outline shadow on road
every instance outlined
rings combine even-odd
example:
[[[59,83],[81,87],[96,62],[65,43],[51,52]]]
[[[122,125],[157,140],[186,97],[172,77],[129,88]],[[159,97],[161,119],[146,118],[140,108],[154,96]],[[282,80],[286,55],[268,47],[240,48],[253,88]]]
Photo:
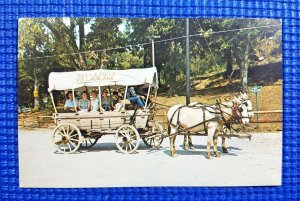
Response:
[[[113,151],[124,154],[125,153],[120,152],[117,147],[115,143],[109,142],[104,143],[98,142],[93,147],[89,148],[80,148],[77,153],[95,152],[108,151]],[[162,146],[155,148],[150,148],[147,146],[142,142],[141,142],[136,152],[132,154],[138,153],[138,152],[143,150],[147,150],[147,154],[155,153],[156,152],[160,152],[163,148]]]
[[[180,145],[181,150],[180,148],[179,151],[177,148],[176,151],[177,155],[200,155],[206,157],[206,146],[204,145],[194,145],[195,150],[190,150],[192,149],[186,150],[182,149],[184,148],[183,145]],[[221,150],[223,149],[220,147],[218,147],[218,149],[221,153],[221,155],[232,156],[238,156],[238,154],[230,152],[230,150],[242,150],[242,149],[230,146],[229,148],[228,146],[229,153],[223,153]],[[164,149],[166,150],[163,150],[164,154],[171,156],[169,147]],[[213,155],[213,151],[211,148],[211,152]],[[199,149],[201,150],[198,150]]]

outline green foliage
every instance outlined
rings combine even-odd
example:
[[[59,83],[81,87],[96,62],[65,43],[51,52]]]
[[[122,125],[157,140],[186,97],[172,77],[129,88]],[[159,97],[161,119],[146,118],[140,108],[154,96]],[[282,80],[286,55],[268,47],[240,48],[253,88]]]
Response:
[[[185,37],[185,19],[139,19],[133,18],[127,19],[105,18],[39,18],[37,19],[20,19],[19,24],[18,62],[19,88],[19,104],[33,106],[33,90],[35,82],[39,89],[40,99],[47,95],[47,85],[49,73],[55,71],[67,71],[97,69],[101,68],[114,69],[142,68],[152,66],[151,47],[149,36],[160,36],[156,41],[180,37],[179,39],[155,43],[155,61],[161,83],[169,87],[169,94],[176,93],[178,81],[185,79]],[[281,27],[277,26],[257,29],[243,29],[248,28],[278,24],[279,20],[263,19],[190,19],[190,48],[191,54],[190,58],[191,76],[196,77],[226,72],[231,68],[240,70],[249,65],[266,64],[281,61],[282,52]],[[39,59],[29,59],[27,58],[44,57]],[[139,46],[131,46],[129,45],[144,44]],[[247,44],[249,48],[246,53]],[[225,30],[235,30],[229,32]],[[126,46],[126,48],[118,48]]]

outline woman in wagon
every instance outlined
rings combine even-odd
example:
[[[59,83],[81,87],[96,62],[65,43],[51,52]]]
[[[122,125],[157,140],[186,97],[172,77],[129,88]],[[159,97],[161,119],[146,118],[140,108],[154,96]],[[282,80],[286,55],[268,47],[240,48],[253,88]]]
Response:
[[[73,112],[77,111],[75,109],[76,106],[77,108],[77,102],[76,98],[75,100],[71,91],[68,91],[67,95],[67,99],[64,106],[64,110],[67,111]]]
[[[86,91],[83,91],[81,95],[82,98],[80,99],[78,103],[78,107],[81,113],[82,112],[88,112],[90,109],[90,100],[88,99],[88,95]]]
[[[112,109],[112,103],[111,99],[108,95],[108,91],[107,89],[103,89],[102,91],[101,102],[101,106],[102,110],[107,111],[111,111]]]
[[[95,112],[96,110],[96,112],[99,111],[100,107],[99,101],[99,97],[96,95],[99,94],[95,91],[92,92],[91,107],[91,111]]]
[[[138,106],[142,109],[144,109],[144,104],[140,97],[137,95],[133,86],[129,86],[131,87],[128,87],[126,98],[127,97],[131,103],[137,103]]]

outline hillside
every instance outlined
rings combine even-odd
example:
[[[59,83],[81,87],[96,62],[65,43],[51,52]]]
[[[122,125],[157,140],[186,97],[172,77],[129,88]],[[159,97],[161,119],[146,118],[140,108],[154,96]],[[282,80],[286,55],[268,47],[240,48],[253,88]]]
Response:
[[[262,91],[258,95],[258,111],[277,110],[282,110],[282,72],[281,63],[276,63],[278,64],[258,66],[249,69],[249,85],[252,86],[256,84],[262,86]],[[196,79],[192,79],[191,83],[191,102],[195,101],[213,105],[219,98],[223,100],[232,97],[239,92],[239,87],[238,70],[233,75],[231,80],[227,79],[224,80],[220,74],[208,76],[199,77]],[[178,87],[178,96],[167,97],[162,92],[156,101],[159,103],[170,106],[177,104],[185,104],[185,85],[181,82],[182,86]],[[273,123],[275,124],[266,123],[259,126],[261,131],[268,131],[281,130],[282,127],[281,123]],[[282,120],[282,114],[259,114],[259,120]],[[253,104],[254,111],[256,107],[256,101],[255,94],[249,92],[249,96]]]

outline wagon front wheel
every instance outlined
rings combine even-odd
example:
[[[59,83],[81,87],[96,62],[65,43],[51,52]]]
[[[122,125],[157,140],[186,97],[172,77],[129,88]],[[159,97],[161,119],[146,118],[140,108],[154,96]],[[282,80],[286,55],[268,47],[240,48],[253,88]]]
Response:
[[[162,126],[158,122],[154,122],[154,124],[152,128],[152,135],[145,137],[142,138],[143,142],[150,148],[158,148],[162,143],[164,139],[163,132],[164,131]]]
[[[66,123],[58,126],[54,129],[54,133],[52,137],[52,139],[55,149],[60,153],[72,153],[76,151],[80,146],[81,142],[81,133],[77,126],[73,124]]]
[[[132,153],[136,151],[139,145],[140,141],[140,137],[138,131],[133,126],[129,125],[122,125],[117,131],[115,137],[116,145],[121,152],[124,153],[128,153],[128,154]]]

